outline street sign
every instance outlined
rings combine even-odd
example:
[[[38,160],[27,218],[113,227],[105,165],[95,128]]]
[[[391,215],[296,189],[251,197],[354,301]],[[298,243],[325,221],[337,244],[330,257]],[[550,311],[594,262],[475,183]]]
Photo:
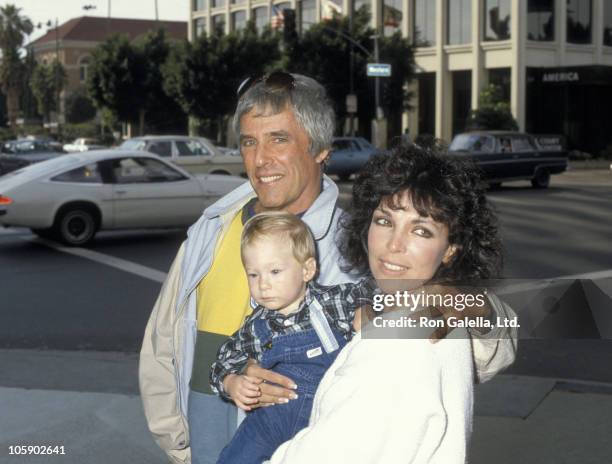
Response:
[[[374,77],[391,77],[391,65],[382,63],[367,63],[367,76]]]

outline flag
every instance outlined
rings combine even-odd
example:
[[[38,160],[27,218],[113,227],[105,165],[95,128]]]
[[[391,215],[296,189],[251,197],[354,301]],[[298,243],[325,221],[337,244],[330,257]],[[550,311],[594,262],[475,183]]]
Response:
[[[332,0],[321,0],[321,14],[323,20],[330,20],[338,16],[342,15],[342,7],[336,3]]]
[[[383,22],[384,26],[399,27],[401,23],[403,15],[401,11],[397,9],[386,4],[384,4],[383,9]]]

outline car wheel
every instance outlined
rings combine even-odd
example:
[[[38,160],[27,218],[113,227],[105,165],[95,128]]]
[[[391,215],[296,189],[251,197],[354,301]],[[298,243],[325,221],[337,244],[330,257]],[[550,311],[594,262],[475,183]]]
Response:
[[[51,228],[30,228],[31,232],[38,236],[42,238],[48,239],[49,238],[54,238],[53,229]]]
[[[501,188],[502,183],[500,182],[493,182],[489,183],[489,188],[493,190],[495,190]]]
[[[351,175],[350,173],[341,173],[343,174],[338,174],[339,180],[345,182],[349,180]]]
[[[543,189],[548,187],[550,182],[550,173],[544,169],[540,169],[536,171],[535,175],[531,181],[531,183],[534,188]]]
[[[213,171],[211,172],[210,173],[210,174],[225,175],[232,175],[229,172],[225,171]]]
[[[81,246],[90,242],[96,234],[98,227],[96,220],[92,212],[87,209],[80,207],[76,207],[60,212],[53,227],[53,232],[61,241],[70,246]]]

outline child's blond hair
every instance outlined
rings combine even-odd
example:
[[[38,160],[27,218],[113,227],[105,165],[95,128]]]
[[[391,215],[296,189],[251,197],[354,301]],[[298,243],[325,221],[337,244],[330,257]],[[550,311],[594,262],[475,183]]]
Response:
[[[285,212],[266,212],[255,215],[245,223],[241,238],[241,255],[244,262],[244,248],[262,237],[278,236],[285,239],[288,239],[294,256],[297,261],[303,264],[310,258],[316,258],[316,247],[311,233],[306,224],[299,218],[293,214]]]

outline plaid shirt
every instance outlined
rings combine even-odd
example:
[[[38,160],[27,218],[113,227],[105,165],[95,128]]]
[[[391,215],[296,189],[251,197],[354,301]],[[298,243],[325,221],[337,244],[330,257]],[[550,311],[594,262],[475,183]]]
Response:
[[[353,331],[352,325],[356,309],[372,300],[367,297],[371,288],[366,280],[355,283],[349,283],[332,286],[322,286],[313,282],[308,283],[305,298],[301,303],[298,310],[286,316],[277,311],[269,310],[259,304],[247,319],[241,328],[223,343],[219,349],[216,362],[212,365],[210,375],[210,382],[212,390],[226,399],[230,400],[223,387],[223,381],[227,375],[232,373],[237,374],[242,373],[246,367],[249,357],[260,362],[262,355],[262,341],[257,338],[254,329],[254,321],[258,319],[265,319],[272,333],[272,337],[301,331],[313,328],[309,314],[308,306],[315,297],[320,304],[331,328],[335,328],[348,340],[352,339]]]

